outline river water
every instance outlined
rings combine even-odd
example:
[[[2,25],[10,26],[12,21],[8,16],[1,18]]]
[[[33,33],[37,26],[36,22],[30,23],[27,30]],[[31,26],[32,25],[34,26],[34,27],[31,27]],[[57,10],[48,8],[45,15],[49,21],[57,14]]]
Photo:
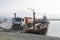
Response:
[[[60,37],[60,21],[49,21],[50,23],[48,29],[47,36],[59,37]]]

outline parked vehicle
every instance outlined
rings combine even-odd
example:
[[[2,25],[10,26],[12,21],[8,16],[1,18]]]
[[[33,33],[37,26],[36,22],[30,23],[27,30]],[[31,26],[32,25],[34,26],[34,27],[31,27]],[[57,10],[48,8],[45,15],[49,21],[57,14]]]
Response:
[[[23,19],[18,17],[16,18],[12,18],[12,29],[14,30],[18,30],[18,31],[22,29],[23,25]]]

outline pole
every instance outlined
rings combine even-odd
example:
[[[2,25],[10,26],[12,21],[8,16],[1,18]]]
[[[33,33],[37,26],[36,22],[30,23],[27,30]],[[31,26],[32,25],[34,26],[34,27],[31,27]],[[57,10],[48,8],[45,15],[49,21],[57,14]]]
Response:
[[[33,30],[35,30],[35,14],[34,9],[28,8],[26,8],[32,10],[33,14]]]
[[[33,12],[33,30],[35,30],[35,12]]]

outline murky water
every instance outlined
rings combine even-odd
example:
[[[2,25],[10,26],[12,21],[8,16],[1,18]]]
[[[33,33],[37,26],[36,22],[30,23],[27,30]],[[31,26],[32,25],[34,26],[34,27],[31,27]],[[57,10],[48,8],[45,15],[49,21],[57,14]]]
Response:
[[[47,36],[59,37],[60,37],[60,21],[50,21],[49,28],[48,29]]]

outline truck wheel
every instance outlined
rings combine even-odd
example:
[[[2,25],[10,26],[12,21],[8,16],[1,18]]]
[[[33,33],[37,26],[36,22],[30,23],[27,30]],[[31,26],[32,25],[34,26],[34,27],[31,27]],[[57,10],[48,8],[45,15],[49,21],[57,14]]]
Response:
[[[46,35],[47,31],[47,28],[40,30],[39,34],[42,35]]]

